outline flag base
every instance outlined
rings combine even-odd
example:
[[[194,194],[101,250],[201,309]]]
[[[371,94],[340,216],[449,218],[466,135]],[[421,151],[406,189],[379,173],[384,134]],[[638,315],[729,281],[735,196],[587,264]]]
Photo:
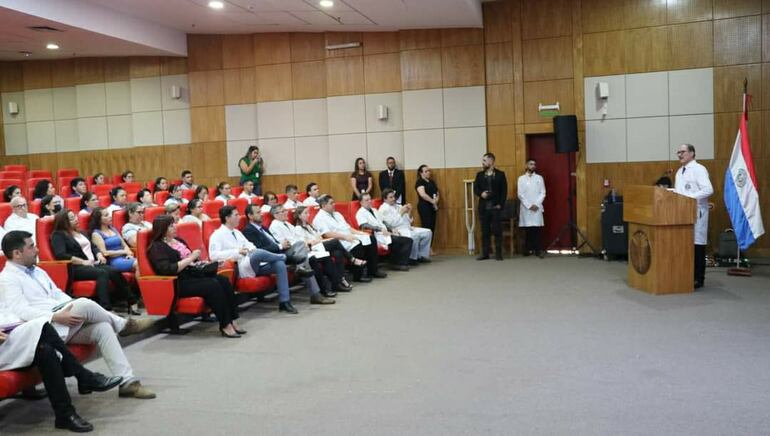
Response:
[[[748,268],[744,268],[736,267],[734,268],[729,268],[727,271],[727,275],[734,276],[738,276],[751,277],[752,275],[751,270]]]

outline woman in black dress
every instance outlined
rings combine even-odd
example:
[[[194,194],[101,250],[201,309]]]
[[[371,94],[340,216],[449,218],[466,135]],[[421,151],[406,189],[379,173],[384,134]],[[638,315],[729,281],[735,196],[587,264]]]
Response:
[[[438,210],[439,196],[439,191],[436,184],[431,178],[431,171],[428,165],[423,164],[418,168],[417,173],[418,177],[415,186],[419,199],[418,204],[418,212],[420,216],[421,223],[421,227],[429,229],[435,234],[436,212]]]
[[[366,161],[360,157],[355,160],[354,170],[350,177],[350,182],[353,190],[352,201],[359,200],[364,193],[371,193],[372,187],[373,185],[371,173],[367,170]]]

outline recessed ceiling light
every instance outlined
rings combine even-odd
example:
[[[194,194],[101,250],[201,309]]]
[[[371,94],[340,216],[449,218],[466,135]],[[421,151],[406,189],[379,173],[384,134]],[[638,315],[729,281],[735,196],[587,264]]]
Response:
[[[217,9],[217,10],[225,8],[224,7],[224,2],[219,0],[212,0],[208,2],[208,6],[213,9]]]
[[[59,48],[59,46],[55,43],[48,43],[46,46],[47,49],[52,50],[58,50]]]
[[[326,8],[330,8],[334,6],[334,2],[331,0],[320,0],[319,3],[320,6]]]

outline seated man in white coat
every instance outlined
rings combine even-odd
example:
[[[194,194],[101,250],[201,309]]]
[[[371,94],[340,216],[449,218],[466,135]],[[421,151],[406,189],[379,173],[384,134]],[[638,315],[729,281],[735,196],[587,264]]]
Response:
[[[546,194],[545,186],[543,177],[536,173],[536,163],[534,159],[528,159],[525,173],[518,178],[517,185],[518,197],[520,201],[519,222],[519,227],[525,229],[526,235],[525,251],[524,256],[535,254],[542,258],[545,255],[541,248],[541,229],[544,225],[543,210],[543,204]]]
[[[94,426],[77,414],[68,391],[65,378],[73,376],[77,379],[79,390],[83,395],[94,391],[102,392],[113,388],[122,382],[122,377],[108,377],[91,371],[82,366],[78,360],[64,343],[46,317],[41,317],[25,322],[9,311],[0,300],[0,371],[23,369],[34,365],[39,371],[55,416],[55,427],[76,432],[91,432]]]
[[[379,211],[382,220],[394,235],[408,237],[413,240],[410,256],[410,264],[415,265],[419,263],[429,263],[430,251],[433,233],[430,229],[415,227],[412,224],[413,221],[411,215],[412,208],[411,204],[406,204],[402,206],[398,204],[394,189],[387,188],[382,191],[383,204],[380,206]]]
[[[25,198],[21,197],[14,197],[10,203],[13,213],[8,216],[4,225],[6,232],[9,232],[15,230],[25,231],[31,234],[34,242],[36,231],[36,221],[40,218],[36,215],[28,212],[28,204]]]
[[[296,207],[300,204],[298,201],[298,186],[291,184],[286,186],[285,191],[286,196],[287,194],[287,199],[283,206],[285,209],[290,210],[296,209]]]
[[[320,191],[318,184],[314,182],[310,182],[306,187],[307,198],[301,203],[307,207],[318,207],[318,203],[317,199],[321,196]]]
[[[392,234],[384,222],[378,210],[372,207],[371,193],[363,193],[360,197],[360,208],[357,212],[355,218],[359,226],[363,230],[368,230],[373,231],[377,242],[380,246],[387,247],[390,251],[390,257],[391,267],[396,270],[403,271],[409,271],[409,258],[413,244],[412,238]]]
[[[45,272],[36,266],[38,251],[30,234],[22,231],[11,231],[2,239],[2,249],[9,260],[0,275],[0,300],[15,316],[27,322],[41,317],[51,322],[65,343],[84,344],[96,343],[112,374],[124,378],[119,390],[119,396],[146,399],[155,398],[155,393],[140,384],[139,379],[134,376],[132,368],[126,357],[116,336],[117,332],[122,336],[140,333],[154,325],[154,320],[147,318],[140,319],[132,318],[127,320],[105,310],[92,300],[83,298],[73,299],[59,289]]]

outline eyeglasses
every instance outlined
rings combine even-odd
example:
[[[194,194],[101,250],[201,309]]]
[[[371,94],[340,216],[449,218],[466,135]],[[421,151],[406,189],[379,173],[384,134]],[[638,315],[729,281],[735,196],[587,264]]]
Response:
[[[675,154],[680,155],[686,153],[686,151],[680,150],[675,152],[677,153]]]
[[[16,208],[27,208],[28,205],[26,203],[24,204],[19,204],[13,207]]]

